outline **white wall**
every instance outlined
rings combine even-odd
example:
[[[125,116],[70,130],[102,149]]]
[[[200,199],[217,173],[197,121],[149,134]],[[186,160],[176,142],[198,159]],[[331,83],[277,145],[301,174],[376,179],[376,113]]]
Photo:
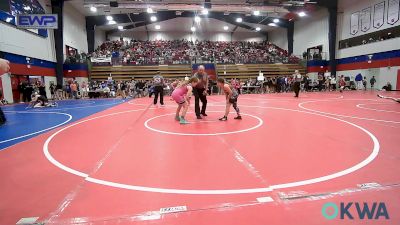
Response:
[[[308,16],[301,18],[294,23],[294,33],[293,54],[298,55],[302,55],[304,51],[308,48],[317,46],[322,45],[323,47],[323,52],[329,52],[329,42],[328,38],[329,28],[329,21],[328,23],[329,15],[327,9],[324,8],[317,11]],[[326,55],[329,57],[329,54]]]
[[[277,28],[273,30],[268,32],[268,38],[270,42],[274,44],[283,49],[288,50],[288,44],[287,33],[287,29],[283,28]]]
[[[310,72],[312,73],[307,73],[308,77],[313,81],[318,80],[318,72]]]
[[[353,80],[356,75],[360,73],[367,78],[368,83],[368,87],[370,87],[369,79],[373,77],[371,76],[375,76],[376,81],[375,88],[377,89],[381,89],[389,81],[392,85],[393,89],[397,89],[400,88],[400,87],[396,87],[397,81],[397,72],[400,68],[400,67],[383,67],[381,68],[362,69],[357,70],[339,71],[337,73],[339,76],[344,75],[344,76],[348,76]]]
[[[86,28],[85,16],[83,15],[77,10],[68,2],[64,2],[63,26],[64,30],[63,37],[64,44],[77,49],[79,53],[82,52],[88,53],[88,48]],[[65,46],[63,49],[65,55]]]
[[[16,28],[15,26],[0,22],[0,50],[6,52],[27,56],[44,60],[55,62],[55,57],[54,38],[53,31],[49,29],[47,38],[42,37],[31,32]],[[50,0],[39,0],[39,1],[47,13],[51,13],[51,7],[47,7],[46,5],[50,5]]]
[[[340,21],[340,24],[338,23],[338,39],[342,40],[357,36],[362,35],[380,30],[386,29],[395,26],[400,25],[400,20],[393,25],[388,24],[387,22],[388,0],[359,0],[355,1],[343,0],[339,0],[338,5],[339,12],[338,15],[338,22]],[[350,33],[350,18],[352,13],[363,10],[368,7],[371,7],[371,27],[368,31],[364,32],[359,28],[358,34],[352,35]],[[379,28],[374,28],[372,23],[373,21],[374,9],[374,5],[381,2],[385,1],[384,24]]]
[[[337,52],[336,56],[338,59],[343,58],[370,54],[389,51],[393,50],[400,49],[400,38],[395,38],[397,39],[391,39],[383,41],[371,43],[369,44],[352,47],[339,50],[337,50]]]
[[[339,41],[350,38],[388,28],[400,25],[400,20],[396,22],[393,26],[387,23],[387,19],[388,1],[386,0],[385,1],[386,2],[384,18],[384,24],[379,28],[374,28],[372,23],[373,21],[371,18],[371,27],[368,31],[364,32],[359,28],[358,34],[352,35],[350,33],[350,20],[351,14],[357,11],[360,11],[368,7],[371,7],[371,17],[373,17],[373,12],[374,4],[384,1],[385,0],[364,0],[353,1],[343,0],[339,0],[339,8],[337,30],[337,47]],[[394,50],[400,48],[400,38],[396,38],[374,43],[343,49],[341,50],[337,49],[337,58],[343,58],[369,54],[388,51]]]
[[[95,45],[94,47],[95,49],[99,46],[106,41],[106,37],[105,32],[104,30],[96,29],[95,30],[95,38],[94,45]]]
[[[254,32],[234,32],[231,39],[231,32],[215,32],[211,33],[211,32],[206,33],[200,32],[191,33],[187,32],[171,32],[167,31],[157,32],[149,31],[149,40],[171,40],[186,39],[195,41],[196,39],[200,40],[223,41],[239,41],[237,40],[246,41],[261,41],[266,39],[258,33]],[[113,40],[119,40],[120,36],[124,37],[124,40],[131,40],[132,38],[136,40],[147,40],[147,33],[144,31],[135,32],[131,31],[126,31],[124,32],[111,34],[110,39]]]
[[[76,77],[75,79],[78,83],[80,86],[84,81],[87,85],[88,81],[88,78],[84,77]]]
[[[0,77],[0,78],[2,81],[2,86],[3,98],[9,102],[10,103],[14,103],[13,100],[13,95],[12,91],[11,78],[9,74],[5,74]]]

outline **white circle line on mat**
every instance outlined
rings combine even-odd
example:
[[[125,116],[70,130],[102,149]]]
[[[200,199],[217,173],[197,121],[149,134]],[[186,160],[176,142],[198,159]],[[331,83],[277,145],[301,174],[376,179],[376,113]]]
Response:
[[[372,108],[364,107],[366,105],[371,105],[373,104],[378,105],[382,105],[393,104],[391,103],[371,103],[367,104],[357,104],[356,107],[359,108],[367,110],[382,112],[393,113],[400,113],[400,111],[397,111],[385,110]],[[396,104],[398,104],[397,102]]]
[[[364,120],[380,122],[391,123],[399,124],[400,122],[400,121],[395,121],[385,120],[370,118],[361,117],[346,115],[332,113],[326,112],[321,111],[308,108],[303,105],[305,104],[319,102],[330,101],[334,101],[332,100],[318,100],[314,101],[307,101],[299,103],[298,106],[299,108],[312,112],[320,114],[328,115],[354,119]],[[352,101],[365,100],[376,101],[378,100],[364,99],[341,99],[342,101],[345,100]]]
[[[150,130],[160,133],[173,135],[188,136],[209,136],[224,135],[240,133],[250,131],[258,128],[263,125],[263,120],[260,118],[256,116],[244,113],[240,114],[245,115],[257,119],[258,121],[257,125],[253,126],[252,127],[236,131],[227,132],[207,133],[185,133],[173,132],[165,131],[157,129],[150,127],[148,123],[153,120],[158,118],[170,115],[174,115],[176,113],[169,113],[171,114],[166,114],[153,117],[145,121],[144,126]],[[206,111],[209,112],[224,112],[222,111]]]
[[[49,144],[54,137],[65,130],[77,125],[80,124],[97,119],[121,114],[145,110],[145,109],[130,110],[113,113],[95,117],[73,123],[57,131],[47,138],[43,146],[43,151],[47,159],[55,166],[67,172],[84,178],[86,181],[106,186],[130,190],[160,193],[178,194],[199,195],[214,195],[239,194],[269,192],[273,190],[288,188],[313,184],[330,180],[352,173],[366,166],[376,158],[379,153],[380,147],[378,139],[368,130],[360,126],[345,120],[326,115],[300,110],[274,107],[251,106],[241,105],[241,107],[250,107],[270,109],[281,110],[304,113],[328,118],[346,123],[361,130],[369,136],[373,143],[373,148],[371,154],[365,159],[353,166],[344,170],[335,173],[320,177],[304,180],[273,185],[266,187],[242,189],[218,189],[208,190],[200,189],[196,190],[188,189],[183,189],[163,188],[134,185],[120,183],[94,178],[83,172],[67,167],[53,158],[49,151]]]
[[[68,117],[68,119],[58,124],[44,129],[27,134],[12,138],[4,140],[0,140],[0,144],[16,140],[34,135],[40,133],[50,130],[63,125],[67,123],[72,119],[72,115],[68,114],[69,113],[53,112],[27,112],[9,111],[3,111],[6,113],[10,113],[31,114],[29,113],[36,114],[51,114],[64,115]]]

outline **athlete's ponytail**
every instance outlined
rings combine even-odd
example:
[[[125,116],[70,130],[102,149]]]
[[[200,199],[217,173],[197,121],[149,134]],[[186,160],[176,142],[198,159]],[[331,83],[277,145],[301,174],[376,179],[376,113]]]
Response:
[[[177,88],[179,88],[183,86],[185,86],[191,83],[196,82],[196,83],[200,80],[196,77],[192,77],[188,80],[183,81],[178,84]]]

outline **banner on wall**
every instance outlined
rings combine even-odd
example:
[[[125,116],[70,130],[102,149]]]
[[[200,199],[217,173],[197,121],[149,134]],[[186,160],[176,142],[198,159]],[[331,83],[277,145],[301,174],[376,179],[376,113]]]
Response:
[[[56,14],[21,14],[17,15],[17,27],[19,28],[32,29],[58,29],[58,15]]]
[[[91,58],[91,60],[90,58],[91,62],[96,63],[111,63],[111,57],[100,57],[96,58]]]
[[[365,32],[369,30],[371,25],[371,7],[369,7],[367,8],[362,10],[361,13],[360,17],[361,25],[361,31]]]
[[[192,64],[192,75],[194,75],[197,71],[199,65],[203,65],[205,67],[205,71],[207,75],[208,75],[210,80],[216,81],[217,79],[217,73],[216,69],[215,64],[211,63],[207,63],[203,64]]]
[[[354,34],[358,33],[359,27],[359,22],[360,12],[358,11],[356,12],[351,14],[350,23],[350,34],[352,35],[356,35]]]
[[[399,19],[400,4],[400,0],[389,0],[388,3],[388,8],[387,23],[392,25],[396,23]]]
[[[374,9],[373,26],[375,28],[379,28],[383,25],[384,21],[385,3],[386,2],[381,2],[379,3],[374,5]]]

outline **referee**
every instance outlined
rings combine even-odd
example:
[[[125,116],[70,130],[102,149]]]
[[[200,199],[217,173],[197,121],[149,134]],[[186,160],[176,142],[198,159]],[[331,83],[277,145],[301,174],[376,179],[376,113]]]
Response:
[[[296,71],[295,69],[295,74],[293,74],[294,85],[293,87],[295,94],[294,98],[295,97],[299,97],[300,85],[300,84],[302,80],[302,76],[297,69]]]
[[[9,72],[10,68],[9,63],[9,61],[5,60],[0,58],[0,78],[1,80],[1,75],[2,75]],[[6,119],[3,112],[0,107],[0,125],[4,124],[6,121]]]
[[[207,102],[207,93],[208,83],[209,81],[208,76],[205,72],[205,68],[203,65],[199,65],[197,72],[193,76],[199,79],[199,80],[198,84],[194,87],[193,88],[193,94],[195,97],[195,111],[197,119],[202,119],[201,115],[203,116],[207,116],[206,112]],[[201,112],[200,109],[200,103],[199,101],[203,102],[202,103]]]

